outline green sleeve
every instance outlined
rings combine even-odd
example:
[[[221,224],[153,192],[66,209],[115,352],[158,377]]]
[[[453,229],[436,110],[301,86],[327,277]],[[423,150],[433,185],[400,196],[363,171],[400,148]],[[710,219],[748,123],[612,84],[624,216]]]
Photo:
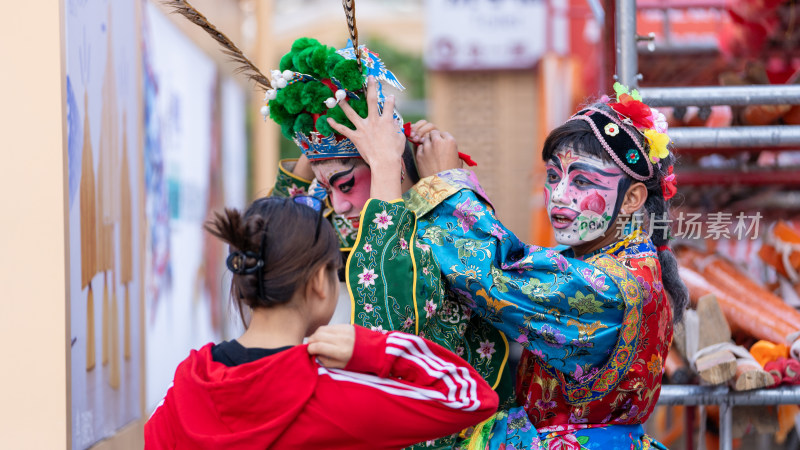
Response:
[[[275,184],[269,196],[286,197],[291,197],[297,195],[307,195],[312,181],[300,177],[292,173],[297,160],[288,159],[279,161],[279,169]]]
[[[437,343],[459,355],[479,371],[489,384],[497,388],[504,373],[508,356],[508,344],[503,334],[477,316],[462,302],[457,301],[455,292],[446,291],[439,265],[429,246],[418,241],[416,237],[416,214],[406,207],[403,201],[387,202],[370,198],[362,211],[359,233],[347,264],[347,284],[352,303],[351,322],[368,328],[382,330],[397,330],[416,334]]]

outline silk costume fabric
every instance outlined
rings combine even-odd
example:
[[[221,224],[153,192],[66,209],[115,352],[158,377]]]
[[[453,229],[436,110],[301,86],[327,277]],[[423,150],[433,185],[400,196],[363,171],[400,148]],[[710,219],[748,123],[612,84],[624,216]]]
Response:
[[[655,248],[641,230],[635,230],[620,241],[579,260],[565,247],[552,249],[524,244],[499,222],[488,199],[471,171],[458,169],[423,179],[405,197],[405,203],[417,216],[417,236],[421,244],[430,247],[447,282],[446,290],[458,293],[459,300],[526,348],[517,373],[517,402],[527,414],[521,417],[519,408],[497,416],[492,424],[486,448],[613,448],[611,443],[628,442],[627,448],[647,448],[657,444],[640,430],[658,401],[663,365],[672,337],[672,312],[662,284],[660,266]]]
[[[392,203],[372,199],[363,207],[359,229],[353,229],[348,221],[334,213],[327,216],[339,236],[342,252],[350,252],[346,266],[346,291],[350,294],[351,322],[374,330],[390,331],[396,330],[418,335],[436,343],[460,356],[472,365],[499,395],[502,409],[506,409],[514,404],[512,375],[507,367],[509,350],[507,340],[501,332],[455,299],[457,294],[446,289],[440,267],[430,249],[418,241],[415,234],[416,216],[400,200]],[[271,195],[287,197],[307,194],[312,181],[303,179],[291,173],[294,161],[281,161],[279,173]],[[458,436],[450,436],[410,447],[423,449],[452,449]],[[336,315],[342,308],[337,307]]]

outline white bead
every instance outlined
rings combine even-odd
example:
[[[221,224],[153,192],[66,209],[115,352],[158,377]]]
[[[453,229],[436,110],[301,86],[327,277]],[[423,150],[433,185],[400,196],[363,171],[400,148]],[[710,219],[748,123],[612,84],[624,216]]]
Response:
[[[266,122],[266,120],[269,115],[270,110],[268,106],[264,105],[261,109],[260,111],[263,118]]]
[[[277,79],[282,77],[282,75],[281,71],[277,70],[272,70],[271,73],[272,78],[273,78]]]
[[[276,87],[280,89],[281,88],[285,88],[287,85],[287,80],[281,78],[276,81]]]
[[[336,106],[337,104],[337,102],[335,98],[331,97],[325,100],[325,104],[328,108],[332,108]]]
[[[346,97],[347,96],[345,91],[341,89],[340,89],[335,92],[335,97],[337,101],[340,101],[345,99]]]
[[[291,80],[294,76],[294,72],[293,72],[289,70],[286,70],[282,72],[282,77],[287,80]]]
[[[266,99],[269,100],[273,100],[275,99],[277,95],[277,91],[275,89],[271,89],[266,92]]]

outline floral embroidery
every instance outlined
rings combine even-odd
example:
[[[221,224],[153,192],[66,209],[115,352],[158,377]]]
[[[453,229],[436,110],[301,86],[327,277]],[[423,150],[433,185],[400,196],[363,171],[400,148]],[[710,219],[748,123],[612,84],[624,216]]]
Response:
[[[429,252],[430,250],[430,246],[426,244],[423,244],[418,241],[415,244],[417,248],[424,252]]]
[[[595,300],[595,295],[592,293],[585,295],[579,291],[575,293],[575,297],[568,298],[568,301],[570,308],[576,310],[578,316],[588,314],[599,313],[603,313],[602,302]]]
[[[364,306],[364,311],[368,312],[372,312],[373,310],[373,305],[368,303],[367,302]]]
[[[406,250],[408,249],[408,245],[407,241],[403,238],[400,238],[399,242],[401,249]]]
[[[407,329],[413,326],[414,324],[414,319],[413,317],[409,317],[404,320],[402,328],[405,329]]]
[[[618,135],[620,130],[618,126],[614,123],[608,123],[604,128],[605,134],[612,137]]]
[[[392,220],[392,216],[388,215],[386,211],[382,211],[381,213],[376,213],[373,223],[376,224],[378,229],[388,230],[389,226],[395,224]]]
[[[499,224],[495,223],[496,224],[492,224],[492,226],[490,234],[498,239],[503,239],[508,233],[504,230],[502,228]]]
[[[487,359],[491,359],[492,356],[495,352],[495,346],[494,342],[486,341],[482,341],[478,350],[477,351],[481,358]]]
[[[639,160],[640,156],[639,152],[635,149],[632,148],[628,150],[626,154],[626,158],[627,162],[631,164],[635,164]]]
[[[458,220],[458,224],[465,233],[470,230],[473,225],[484,215],[481,204],[477,201],[466,199],[465,201],[457,205],[453,214]]]
[[[383,333],[385,333],[385,331],[382,326],[383,325],[379,325],[377,326],[373,326],[370,328],[372,332],[373,331],[377,331]]]
[[[423,267],[422,271],[425,276],[429,275],[429,271],[427,267]]]
[[[566,341],[566,337],[558,330],[554,328],[549,325],[544,324],[541,329],[537,331],[537,334],[542,337],[545,342],[545,344],[551,347],[558,348],[562,347]]]
[[[431,300],[427,300],[424,308],[426,312],[426,318],[430,318],[434,315],[437,308],[437,305]]]
[[[289,187],[287,189],[290,197],[292,197],[300,195],[306,195],[306,191],[305,187],[299,187],[295,184],[294,183]]]
[[[464,347],[462,346],[460,346],[456,348],[456,354],[460,356],[464,354]]]
[[[524,410],[520,408],[515,412],[509,412],[508,421],[508,425],[509,429],[515,430],[519,430],[523,432],[527,432],[532,428],[532,424],[528,419],[527,414]]]
[[[377,277],[373,269],[364,268],[363,272],[358,275],[359,280],[358,284],[366,286],[375,285],[375,280]]]
[[[372,246],[368,243],[363,246],[363,250],[368,253],[370,253],[372,250]]]
[[[647,367],[650,373],[656,376],[661,375],[662,361],[661,355],[657,354],[652,354],[650,360],[647,364]]]

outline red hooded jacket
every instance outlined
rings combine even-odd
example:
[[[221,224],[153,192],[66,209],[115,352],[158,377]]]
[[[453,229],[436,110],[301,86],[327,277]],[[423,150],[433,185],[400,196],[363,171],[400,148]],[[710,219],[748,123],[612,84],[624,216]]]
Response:
[[[231,367],[212,360],[211,343],[192,353],[177,368],[173,384],[145,427],[145,449],[191,448],[196,449],[224,448],[229,449],[399,449],[415,443],[452,434],[486,419],[497,410],[498,396],[467,362],[436,344],[413,335],[397,332],[382,334],[357,326],[353,356],[344,370],[324,368],[307,351],[307,345],[300,345],[253,362]]]

